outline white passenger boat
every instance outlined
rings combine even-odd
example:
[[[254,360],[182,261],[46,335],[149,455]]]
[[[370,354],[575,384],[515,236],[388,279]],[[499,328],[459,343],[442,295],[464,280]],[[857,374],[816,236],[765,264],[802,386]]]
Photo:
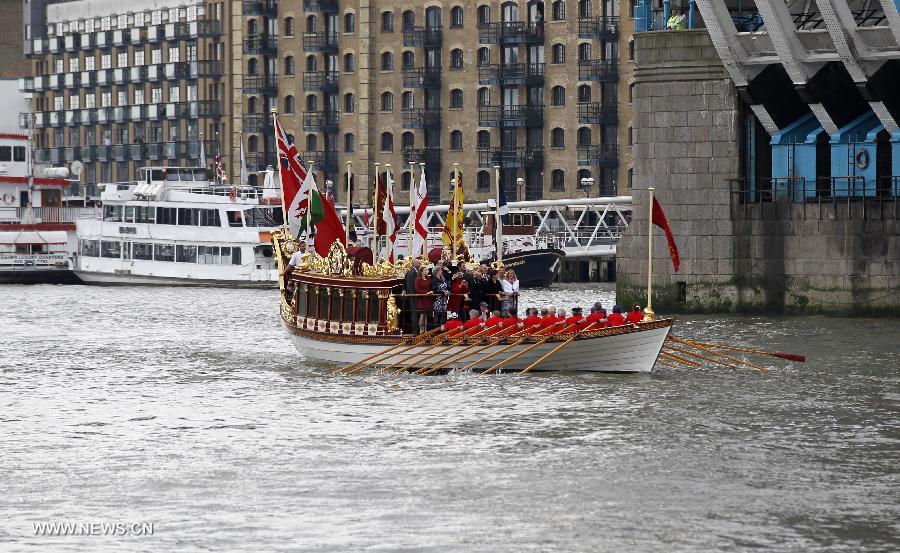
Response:
[[[138,170],[138,181],[101,184],[102,217],[77,220],[76,233],[79,245],[73,263],[76,275],[87,284],[110,284],[211,285],[252,287],[276,285],[278,275],[271,244],[271,231],[282,224],[282,207],[276,190],[242,186],[217,184],[208,180],[206,170],[198,167],[148,167]]]

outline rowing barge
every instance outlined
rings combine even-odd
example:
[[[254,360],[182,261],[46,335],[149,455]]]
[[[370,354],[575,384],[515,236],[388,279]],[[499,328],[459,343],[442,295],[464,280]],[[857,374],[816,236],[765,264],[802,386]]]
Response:
[[[274,250],[280,273],[281,321],[298,351],[307,359],[339,364],[355,363],[391,348],[405,344],[414,338],[409,331],[413,323],[405,307],[413,302],[403,294],[403,276],[409,268],[409,259],[393,264],[386,262],[373,265],[371,252],[366,248],[346,248],[337,240],[324,258],[311,251],[304,262],[284,277],[285,269],[298,244],[280,230],[272,233]],[[534,336],[519,342],[518,338],[497,339],[492,344],[475,337],[467,342],[439,343],[444,339],[440,335],[412,347],[398,347],[397,353],[384,355],[374,361],[373,367],[405,367],[410,370],[426,367],[440,367],[446,370],[465,367],[475,371],[488,369],[500,363],[497,371],[519,371],[537,363],[531,371],[651,372],[672,326],[672,319],[659,319],[631,325],[555,335],[544,341],[544,337]],[[476,360],[470,357],[454,360],[477,344],[481,349]],[[572,338],[564,348],[558,346]]]

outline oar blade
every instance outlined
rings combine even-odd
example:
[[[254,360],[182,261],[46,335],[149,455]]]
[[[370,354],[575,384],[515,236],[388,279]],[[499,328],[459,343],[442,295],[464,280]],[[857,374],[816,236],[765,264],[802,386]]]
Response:
[[[772,352],[770,355],[784,359],[797,362],[804,363],[806,362],[806,358],[802,355],[783,352]]]

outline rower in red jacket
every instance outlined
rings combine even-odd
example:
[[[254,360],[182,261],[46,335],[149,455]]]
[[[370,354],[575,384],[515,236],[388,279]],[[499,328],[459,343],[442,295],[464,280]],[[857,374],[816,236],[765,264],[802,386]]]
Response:
[[[621,313],[621,306],[615,305],[613,308],[613,313],[608,316],[607,319],[608,326],[612,327],[624,325],[626,321],[625,317]]]
[[[582,314],[582,307],[574,307],[571,309],[572,315],[565,319],[565,325],[563,325],[564,328],[581,322],[584,318]]]
[[[466,335],[471,336],[483,330],[484,326],[484,321],[479,316],[479,311],[474,309],[470,311],[470,319],[463,324],[463,329],[462,333]]]
[[[500,312],[498,310],[494,310],[491,315],[485,322],[485,328],[486,330],[485,335],[494,335],[498,333],[502,330],[501,324],[503,320],[500,316]]]
[[[523,327],[527,334],[532,334],[540,330],[542,322],[541,317],[537,313],[536,308],[529,308],[528,312],[528,316],[523,320]]]
[[[524,328],[523,322],[517,317],[517,309],[509,309],[509,316],[503,319],[501,323],[502,330],[499,334],[506,336],[510,336],[521,332]]]
[[[542,314],[541,329],[542,331],[551,327],[557,322],[555,307],[551,307],[548,309],[542,310]],[[549,330],[545,331],[549,333]]]
[[[447,313],[448,321],[441,326],[443,332],[450,332],[449,336],[461,332],[463,324],[458,318],[458,314],[452,310]]]
[[[586,324],[592,324],[592,329],[596,329],[601,328],[607,326],[606,310],[602,308],[597,309],[592,313],[585,319]]]
[[[644,316],[640,309],[639,305],[635,304],[633,307],[632,311],[629,312],[626,318],[626,321],[631,324],[637,324],[643,321]]]

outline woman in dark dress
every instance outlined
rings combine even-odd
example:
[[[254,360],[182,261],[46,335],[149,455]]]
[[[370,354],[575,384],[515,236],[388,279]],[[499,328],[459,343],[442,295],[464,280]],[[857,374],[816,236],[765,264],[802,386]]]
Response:
[[[449,284],[445,278],[443,270],[436,270],[434,279],[432,283],[432,291],[434,295],[433,304],[434,322],[435,326],[443,325],[446,320],[448,305],[448,300],[450,293],[450,288]]]
[[[418,333],[422,333],[426,331],[428,314],[432,311],[433,304],[432,291],[432,284],[428,269],[423,268],[415,282],[416,300],[416,308],[418,316]]]
[[[482,288],[483,301],[488,303],[490,311],[492,312],[499,309],[500,303],[500,295],[502,291],[502,286],[499,279],[499,272],[495,269],[491,269],[489,272],[489,278],[484,284]]]

